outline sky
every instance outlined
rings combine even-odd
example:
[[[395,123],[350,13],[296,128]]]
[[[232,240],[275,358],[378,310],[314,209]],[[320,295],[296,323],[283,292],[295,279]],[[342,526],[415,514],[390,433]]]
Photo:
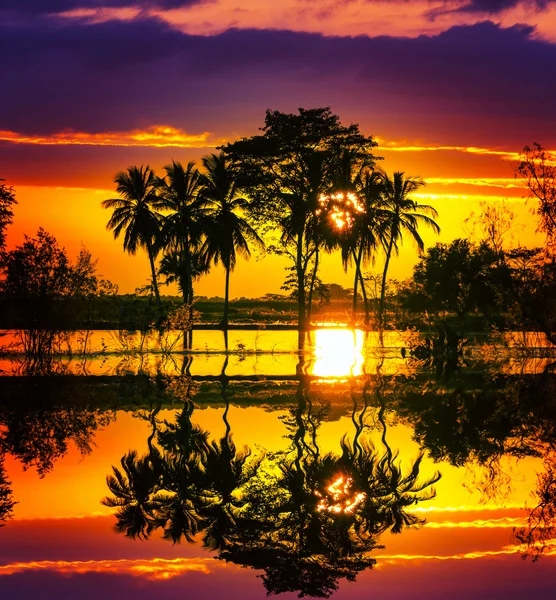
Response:
[[[396,170],[424,178],[428,183],[418,199],[437,207],[442,234],[425,233],[427,245],[474,234],[468,217],[480,211],[480,201],[504,202],[516,214],[513,243],[538,244],[543,240],[535,231],[534,204],[524,202],[525,191],[514,177],[513,164],[523,146],[537,142],[550,149],[556,148],[556,77],[556,1],[549,0],[274,0],[0,0],[0,177],[16,188],[18,203],[14,224],[8,232],[8,245],[14,246],[43,226],[74,256],[83,243],[98,259],[98,270],[127,293],[146,283],[149,271],[147,255],[124,256],[121,242],[104,229],[110,214],[100,206],[101,200],[115,196],[114,175],[132,165],[150,164],[158,174],[172,160],[198,160],[222,143],[258,133],[268,108],[290,113],[302,108],[330,106],[344,124],[358,123],[363,133],[376,138],[382,167],[390,173]],[[284,258],[255,256],[249,263],[240,262],[232,279],[231,296],[253,296],[280,291]],[[416,250],[408,243],[391,270],[393,277],[406,278],[417,259]],[[223,274],[217,270],[196,285],[198,295],[223,294]],[[335,256],[325,260],[321,279],[351,285]],[[382,257],[369,269],[380,271]]]

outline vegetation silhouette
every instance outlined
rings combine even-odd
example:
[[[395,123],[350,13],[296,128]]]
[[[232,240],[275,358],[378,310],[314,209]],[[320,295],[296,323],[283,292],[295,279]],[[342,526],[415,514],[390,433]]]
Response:
[[[108,222],[107,229],[112,230],[116,240],[122,233],[124,238],[123,246],[125,251],[133,255],[141,248],[145,248],[148,255],[151,270],[152,284],[158,306],[161,306],[155,263],[155,259],[158,252],[157,241],[160,230],[160,216],[157,211],[163,207],[162,201],[156,192],[157,180],[153,170],[147,165],[129,167],[126,172],[119,172],[115,177],[116,188],[121,197],[102,201],[103,208],[114,210]]]
[[[207,204],[207,208],[203,220],[205,235],[202,251],[206,254],[207,260],[216,264],[221,262],[225,270],[225,283],[224,310],[221,324],[226,330],[228,326],[228,316],[230,272],[234,270],[236,263],[236,252],[245,258],[250,258],[250,243],[261,249],[264,248],[264,243],[257,233],[244,217],[239,215],[249,212],[249,201],[239,196],[235,175],[222,152],[202,158],[202,162],[205,172],[202,177],[202,187],[200,195]]]
[[[13,221],[13,207],[17,202],[14,188],[3,183],[5,180],[0,178],[0,259],[2,254],[5,249],[6,235],[6,229]]]
[[[379,327],[382,331],[384,324],[384,309],[387,275],[390,261],[393,251],[397,252],[404,233],[408,233],[417,246],[420,255],[424,250],[424,243],[418,231],[419,224],[424,224],[432,228],[436,233],[440,233],[440,228],[432,218],[437,216],[437,211],[431,206],[419,204],[409,197],[425,184],[420,178],[407,177],[401,172],[395,172],[392,179],[385,175],[383,182],[383,194],[389,214],[387,218],[386,235],[388,242],[386,249],[381,289],[381,294],[379,306]]]
[[[355,580],[357,573],[374,565],[376,561],[368,553],[378,547],[378,536],[388,530],[396,533],[422,522],[406,508],[433,497],[435,491],[431,487],[441,476],[437,473],[425,481],[420,478],[422,454],[406,469],[402,469],[396,452],[386,445],[384,454],[362,437],[367,422],[355,419],[355,436],[351,442],[346,435],[341,441],[341,453],[321,453],[317,431],[328,410],[326,405],[314,406],[307,377],[300,377],[297,389],[297,405],[284,419],[290,446],[277,452],[252,454],[249,448],[237,449],[229,420],[228,378],[225,373],[226,364],[221,375],[224,434],[219,440],[210,440],[209,433],[192,424],[194,390],[184,377],[173,388],[188,391],[174,423],[164,422],[156,425],[156,461],[131,451],[122,458],[122,470],[116,467],[106,480],[113,495],[103,500],[106,505],[116,507],[116,531],[137,539],[146,539],[157,529],[161,529],[164,537],[175,543],[200,541],[220,559],[264,571],[261,577],[269,594],[296,591],[301,596],[329,597],[338,587],[339,579]],[[386,421],[382,418],[382,441],[386,440]],[[298,371],[303,374],[304,366],[301,362]],[[375,385],[369,395],[378,393]],[[371,404],[367,395],[366,411]]]
[[[300,109],[296,115],[267,110],[262,135],[241,139],[222,148],[238,172],[239,184],[252,200],[251,207],[253,217],[259,225],[262,236],[269,230],[277,228],[281,235],[274,250],[289,257],[292,261],[297,279],[298,327],[304,330],[308,325],[307,312],[306,281],[311,260],[317,263],[315,256],[319,250],[321,238],[316,235],[315,212],[318,208],[318,196],[333,191],[334,182],[342,157],[346,151],[357,155],[359,165],[373,165],[375,158],[372,151],[376,144],[372,138],[362,135],[356,125],[344,126],[330,108]]]

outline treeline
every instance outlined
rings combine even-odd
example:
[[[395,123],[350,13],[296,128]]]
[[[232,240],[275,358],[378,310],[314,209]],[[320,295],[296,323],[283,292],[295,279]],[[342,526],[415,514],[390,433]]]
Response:
[[[164,168],[165,174],[160,178],[147,166],[133,166],[115,176],[119,197],[102,202],[104,207],[113,211],[107,225],[116,238],[123,237],[124,250],[133,254],[141,248],[146,251],[151,269],[151,284],[157,303],[161,305],[158,276],[177,283],[187,306],[193,302],[193,283],[215,264],[222,264],[225,271],[223,328],[228,327],[230,274],[235,268],[237,253],[248,258],[253,248],[286,256],[291,260],[283,287],[297,300],[299,329],[310,326],[313,299],[322,283],[318,277],[319,260],[323,252],[339,250],[344,267],[355,266],[353,306],[355,313],[359,287],[364,298],[368,324],[369,311],[362,271],[363,266],[383,251],[385,256],[382,284],[384,290],[391,256],[397,252],[403,236],[410,236],[422,252],[424,244],[419,232],[420,224],[440,231],[433,218],[437,213],[432,207],[419,204],[410,197],[424,182],[397,172],[391,177],[376,167],[375,143],[372,137],[363,135],[357,125],[344,126],[329,108],[300,109],[297,115],[267,110],[263,133],[222,146],[221,153],[203,157],[201,171],[191,162],[185,166],[175,161]],[[383,293],[379,304],[384,307]]]

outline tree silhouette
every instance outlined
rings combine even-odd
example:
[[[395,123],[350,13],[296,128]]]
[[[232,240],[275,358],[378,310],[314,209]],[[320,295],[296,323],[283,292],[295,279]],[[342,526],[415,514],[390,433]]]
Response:
[[[385,233],[387,244],[385,251],[385,263],[383,271],[379,309],[379,324],[382,331],[384,320],[384,306],[387,275],[392,252],[398,250],[398,246],[406,232],[417,245],[420,254],[424,249],[424,243],[419,233],[418,228],[421,223],[432,228],[436,233],[440,233],[440,228],[432,218],[437,216],[437,211],[429,205],[420,205],[409,197],[425,184],[420,178],[406,177],[403,172],[395,172],[392,178],[385,174],[383,180],[383,197],[385,201],[385,207],[389,212]]]
[[[156,524],[155,513],[162,505],[163,497],[160,493],[160,471],[157,465],[152,462],[152,455],[139,456],[136,450],[132,450],[121,458],[122,471],[113,466],[113,474],[107,476],[107,485],[113,496],[106,497],[101,501],[104,505],[117,509],[115,530],[119,533],[123,533],[128,537],[143,539],[147,539]]]
[[[173,161],[171,165],[165,166],[166,176],[158,180],[158,188],[161,200],[161,206],[170,213],[165,217],[161,236],[165,246],[163,265],[165,272],[176,278],[184,300],[185,304],[192,305],[193,299],[193,280],[208,270],[208,262],[199,249],[203,233],[200,222],[204,211],[204,204],[198,194],[200,187],[200,174],[192,161],[184,167],[181,163]]]
[[[139,248],[145,248],[148,254],[152,278],[152,284],[158,306],[161,306],[155,263],[155,259],[158,252],[158,241],[160,236],[161,216],[159,212],[164,206],[157,194],[157,179],[150,167],[141,165],[129,167],[126,172],[118,172],[115,177],[116,188],[121,197],[102,201],[102,207],[114,210],[106,228],[112,231],[116,240],[123,232],[124,238],[123,249],[134,256]]]
[[[228,327],[230,273],[235,269],[237,252],[247,259],[250,255],[250,243],[262,248],[264,243],[257,233],[243,216],[249,209],[249,204],[247,200],[239,196],[235,176],[223,153],[203,157],[202,162],[205,172],[202,177],[202,186],[199,195],[208,203],[203,223],[206,236],[203,246],[203,250],[209,261],[217,264],[221,262],[225,270],[225,289],[223,318],[221,324],[224,328]]]
[[[4,180],[0,178],[0,252],[4,251],[6,235],[5,234],[6,227],[13,222],[13,206],[17,203],[14,190],[13,188],[2,183]]]
[[[356,125],[343,126],[338,117],[327,108],[299,109],[298,114],[290,114],[267,110],[262,135],[241,139],[222,148],[239,172],[241,187],[245,189],[252,200],[253,214],[267,231],[278,229],[281,233],[279,252],[284,252],[291,258],[296,269],[298,296],[298,327],[303,330],[308,324],[307,315],[306,281],[308,265],[318,248],[314,234],[315,212],[318,207],[317,201],[320,194],[330,191],[336,165],[346,150],[352,150],[368,162],[373,160],[372,150],[376,145],[372,138],[363,136]]]

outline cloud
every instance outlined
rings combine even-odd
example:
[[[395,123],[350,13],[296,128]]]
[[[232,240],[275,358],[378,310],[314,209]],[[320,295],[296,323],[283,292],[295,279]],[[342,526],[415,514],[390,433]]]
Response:
[[[484,15],[497,15],[507,10],[513,9],[519,5],[522,5],[529,9],[540,11],[546,10],[552,3],[553,5],[556,0],[466,0],[464,1],[456,2],[454,7],[454,2],[445,2],[445,7],[436,7],[428,11],[427,15],[433,19],[439,16],[454,13],[470,13]]]
[[[206,0],[0,0],[0,11],[40,15],[62,13],[74,10],[94,9],[113,8],[136,7],[147,9],[153,8],[166,10],[190,6],[206,2]]]
[[[453,28],[439,35],[414,38],[380,37],[330,37],[314,34],[266,30],[230,30],[215,36],[197,36],[184,34],[155,19],[146,18],[130,21],[115,21],[90,25],[74,22],[70,25],[29,23],[0,27],[0,55],[10,57],[1,80],[6,93],[0,94],[0,130],[23,136],[50,136],[66,132],[85,132],[89,135],[143,130],[159,122],[184,132],[212,131],[217,138],[254,132],[261,126],[265,109],[295,110],[300,106],[331,106],[342,117],[347,111],[373,126],[369,133],[380,133],[390,139],[422,139],[422,131],[428,127],[438,146],[492,147],[519,139],[518,146],[502,147],[500,151],[516,149],[535,139],[552,146],[546,125],[555,119],[556,80],[548,76],[556,61],[556,45],[533,39],[533,28],[522,25],[506,28],[487,22]]]
[[[196,135],[191,135],[177,128],[165,125],[147,127],[142,130],[136,130],[124,132],[99,132],[95,133],[67,131],[45,135],[28,135],[12,131],[0,131],[0,141],[31,145],[90,146],[141,147],[166,148],[211,148],[224,142],[221,140],[210,140],[210,133],[206,132]]]

